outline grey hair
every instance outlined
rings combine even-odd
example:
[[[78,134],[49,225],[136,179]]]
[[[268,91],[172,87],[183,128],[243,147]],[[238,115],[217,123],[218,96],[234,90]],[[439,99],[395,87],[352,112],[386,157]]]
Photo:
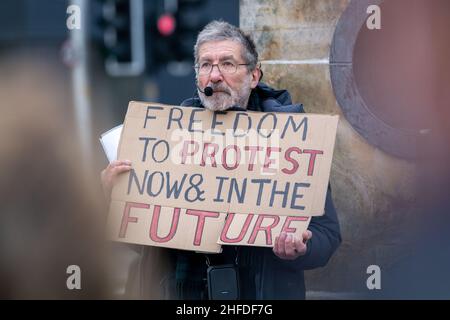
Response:
[[[196,43],[194,47],[194,51],[195,63],[198,64],[198,52],[199,48],[204,42],[215,41],[230,40],[238,42],[243,46],[243,54],[242,58],[249,64],[247,68],[250,72],[256,68],[258,61],[258,55],[255,44],[251,36],[245,33],[237,27],[223,21],[218,21],[216,20],[209,23],[198,35]]]

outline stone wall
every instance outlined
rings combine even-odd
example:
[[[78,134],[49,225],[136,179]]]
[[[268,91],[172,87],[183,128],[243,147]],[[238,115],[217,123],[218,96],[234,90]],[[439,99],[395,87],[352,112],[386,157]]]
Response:
[[[351,0],[240,0],[240,28],[253,35],[257,46],[264,73],[264,81],[273,87],[288,89],[295,103],[303,103],[307,113],[338,114],[340,118],[331,175],[331,182],[333,197],[338,213],[342,231],[343,243],[325,268],[306,272],[307,288],[310,292],[310,297],[321,297],[313,292],[366,292],[367,266],[376,264],[383,268],[387,268],[400,259],[403,253],[398,243],[398,227],[407,221],[414,211],[414,167],[412,163],[391,156],[372,146],[356,132],[344,117],[334,95],[330,79],[329,53],[336,24]]]

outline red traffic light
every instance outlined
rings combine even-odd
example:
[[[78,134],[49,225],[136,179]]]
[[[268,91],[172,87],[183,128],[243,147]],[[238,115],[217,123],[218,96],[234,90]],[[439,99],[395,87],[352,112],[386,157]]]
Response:
[[[160,34],[164,36],[169,36],[175,31],[176,23],[176,22],[173,16],[169,14],[164,14],[159,17],[157,23],[157,27]]]

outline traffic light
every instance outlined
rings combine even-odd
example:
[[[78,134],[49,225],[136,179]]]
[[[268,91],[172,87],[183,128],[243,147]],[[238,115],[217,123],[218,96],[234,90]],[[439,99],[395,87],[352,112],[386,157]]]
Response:
[[[203,27],[207,24],[208,20],[207,14],[205,14],[206,0],[163,0],[156,4],[151,17],[149,18],[150,22],[147,28],[148,33],[147,40],[148,59],[152,61],[152,65],[155,69],[174,62],[192,64],[193,60],[193,48],[198,34]]]
[[[106,72],[112,76],[136,76],[145,71],[152,73],[158,69],[174,62],[192,65],[193,59],[193,49],[198,32],[208,23],[208,15],[206,9],[208,0],[96,0],[96,17],[100,16],[94,38],[100,41],[105,64]]]
[[[205,8],[206,0],[179,0],[179,8],[177,16],[177,23],[178,27],[177,32],[177,38],[178,42],[177,49],[177,53],[179,57],[188,58],[189,60],[193,60],[193,48],[198,34],[210,20],[205,13]]]
[[[112,76],[136,76],[141,74],[145,69],[145,45],[144,22],[144,5],[143,0],[101,0],[101,17],[100,21],[103,52],[106,72]]]

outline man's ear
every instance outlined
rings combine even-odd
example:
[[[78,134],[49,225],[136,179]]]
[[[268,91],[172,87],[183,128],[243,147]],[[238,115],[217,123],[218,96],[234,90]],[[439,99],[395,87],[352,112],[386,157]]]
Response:
[[[257,86],[261,77],[261,71],[259,67],[257,67],[252,71],[252,75],[251,88],[253,89]]]

